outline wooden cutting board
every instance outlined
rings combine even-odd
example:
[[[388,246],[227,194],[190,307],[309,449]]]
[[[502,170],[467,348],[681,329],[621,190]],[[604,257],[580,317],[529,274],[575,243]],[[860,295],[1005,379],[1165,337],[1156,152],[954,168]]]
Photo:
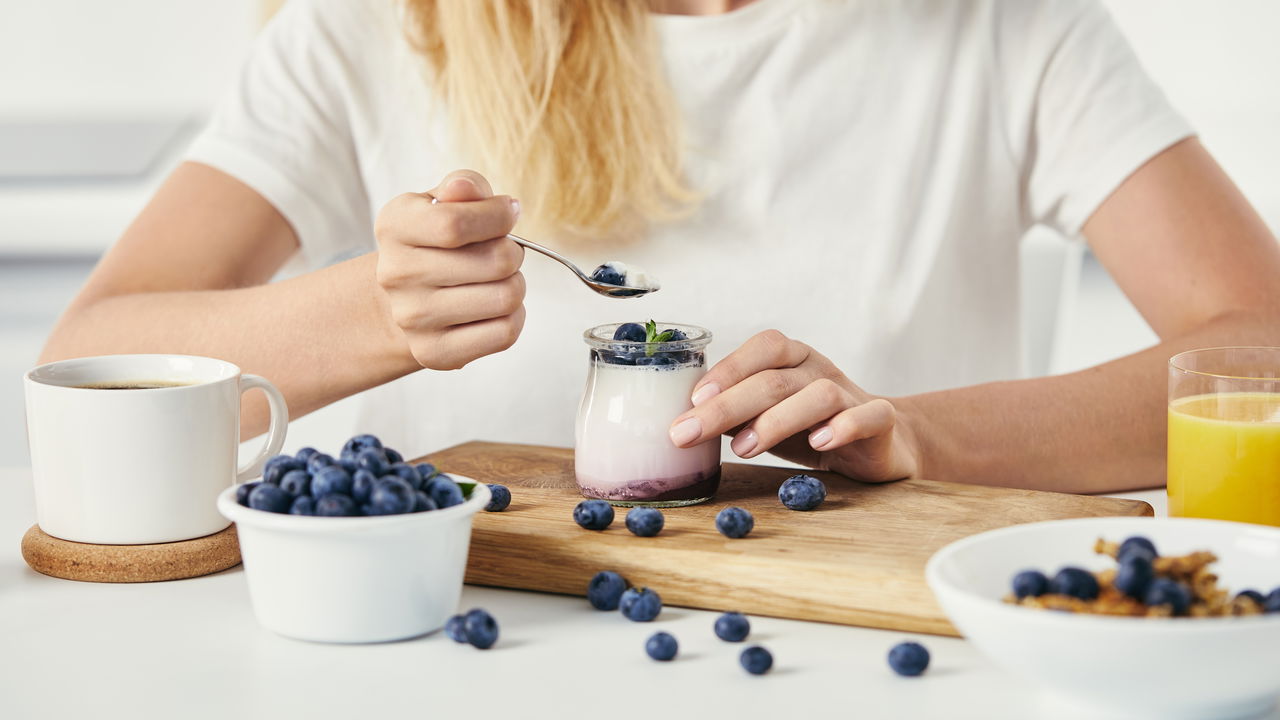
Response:
[[[919,480],[882,484],[862,484],[831,473],[810,472],[825,481],[829,497],[815,512],[788,511],[777,499],[777,489],[795,470],[725,462],[719,494],[711,503],[665,510],[665,528],[653,538],[634,537],[624,526],[625,507],[606,531],[588,531],[574,524],[571,511],[581,499],[574,481],[572,449],[476,442],[456,446],[426,457],[442,470],[510,487],[514,500],[505,512],[476,514],[466,579],[471,584],[584,595],[589,580],[598,570],[617,570],[634,585],[652,587],[670,605],[956,636],[923,579],[926,561],[936,550],[955,540],[985,530],[1034,521],[1093,516],[1150,516],[1153,510],[1144,502]],[[714,528],[715,513],[729,505],[743,506],[755,515],[755,528],[745,539],[727,539]]]

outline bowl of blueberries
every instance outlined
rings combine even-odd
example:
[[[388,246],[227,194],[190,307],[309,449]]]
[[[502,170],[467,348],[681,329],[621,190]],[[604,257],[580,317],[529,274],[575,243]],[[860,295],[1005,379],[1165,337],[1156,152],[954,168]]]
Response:
[[[429,463],[411,464],[372,435],[359,435],[348,440],[337,458],[306,447],[295,455],[279,455],[266,462],[261,480],[228,488],[218,497],[218,510],[236,525],[253,611],[262,625],[279,634],[301,640],[340,643],[384,642],[419,636],[440,629],[456,609],[462,588],[474,514],[492,503],[490,487],[465,477],[443,473]]]
[[[937,551],[926,567],[926,579],[944,611],[959,631],[998,666],[1098,712],[1121,712],[1128,716],[1171,718],[1230,718],[1255,716],[1274,706],[1280,694],[1280,676],[1271,662],[1280,643],[1280,528],[1189,518],[1083,518],[1016,525],[963,538]]]

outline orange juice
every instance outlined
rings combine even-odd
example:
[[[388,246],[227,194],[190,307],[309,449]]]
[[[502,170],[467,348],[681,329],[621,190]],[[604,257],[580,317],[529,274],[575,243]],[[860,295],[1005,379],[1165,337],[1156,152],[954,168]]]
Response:
[[[1169,511],[1172,516],[1213,518],[1280,526],[1280,393],[1237,392],[1196,395],[1172,401],[1168,414],[1168,483]]]

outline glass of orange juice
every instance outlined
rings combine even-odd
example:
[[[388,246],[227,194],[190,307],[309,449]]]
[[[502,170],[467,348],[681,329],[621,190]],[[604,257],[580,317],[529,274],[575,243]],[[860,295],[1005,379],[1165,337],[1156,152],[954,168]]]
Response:
[[[1280,526],[1280,347],[1225,347],[1187,351],[1174,356],[1169,363],[1168,450],[1168,481],[1169,513],[1174,516],[1210,518]]]

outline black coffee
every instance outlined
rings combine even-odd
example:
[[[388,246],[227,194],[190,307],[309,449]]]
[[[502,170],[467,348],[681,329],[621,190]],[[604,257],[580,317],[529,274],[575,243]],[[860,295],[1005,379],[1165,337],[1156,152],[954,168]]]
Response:
[[[157,380],[137,380],[135,381],[109,381],[76,385],[75,387],[85,389],[120,390],[152,389],[187,386],[194,384],[190,382]]]

